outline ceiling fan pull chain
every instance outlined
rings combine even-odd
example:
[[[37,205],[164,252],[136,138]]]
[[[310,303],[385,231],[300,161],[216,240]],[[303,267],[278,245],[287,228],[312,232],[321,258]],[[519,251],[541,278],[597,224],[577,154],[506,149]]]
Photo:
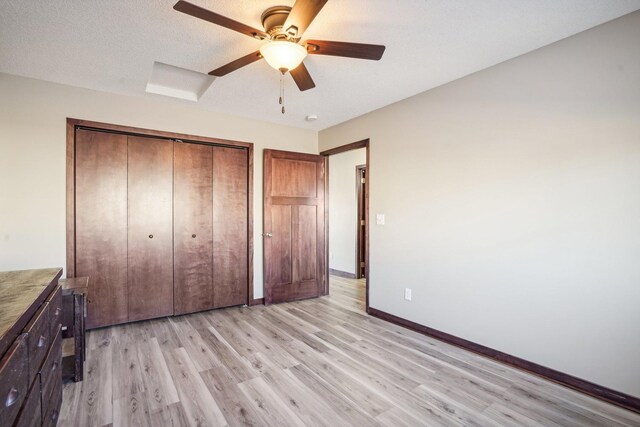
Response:
[[[281,70],[280,81],[280,91],[279,104],[282,105],[281,109],[281,113],[284,114],[285,113],[284,98],[284,78],[285,74]]]

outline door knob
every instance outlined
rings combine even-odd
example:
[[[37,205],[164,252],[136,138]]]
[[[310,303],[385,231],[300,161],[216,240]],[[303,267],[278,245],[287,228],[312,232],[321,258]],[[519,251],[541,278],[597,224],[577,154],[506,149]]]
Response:
[[[153,235],[151,234],[147,237],[149,237],[149,239],[153,239]]]
[[[263,236],[267,237],[271,237],[274,235],[270,232],[263,234]]]

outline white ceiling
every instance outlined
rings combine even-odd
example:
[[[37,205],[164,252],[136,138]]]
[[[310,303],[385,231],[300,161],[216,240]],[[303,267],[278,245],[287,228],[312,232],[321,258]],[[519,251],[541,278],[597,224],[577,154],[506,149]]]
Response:
[[[279,74],[262,60],[216,80],[195,105],[205,109],[312,129],[322,129],[376,109],[522,54],[639,9],[640,0],[330,0],[302,38],[309,38],[383,44],[388,47],[380,62],[311,55],[305,62],[317,85],[315,89],[300,93],[289,75],[286,81],[286,115],[282,115],[278,106]],[[176,0],[0,0],[0,72],[36,78],[76,86],[130,95],[161,98],[167,102],[187,103],[144,92],[155,61],[205,73],[259,48],[262,42],[172,10]],[[190,0],[194,3],[260,29],[261,11],[275,4],[293,5],[294,0]],[[307,114],[317,114],[319,119],[313,123],[303,120]]]

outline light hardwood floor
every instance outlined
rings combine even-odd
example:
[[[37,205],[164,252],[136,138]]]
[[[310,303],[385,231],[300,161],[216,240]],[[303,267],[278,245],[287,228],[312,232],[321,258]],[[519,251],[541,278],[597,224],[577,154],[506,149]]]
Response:
[[[316,299],[265,307],[233,308],[143,322],[91,331],[88,335],[89,350],[84,382],[65,384],[60,426],[169,426],[192,425],[315,426],[372,425],[395,426],[495,426],[499,425],[564,426],[640,426],[640,415],[615,407],[555,384],[364,314],[364,281],[331,277],[331,296]]]

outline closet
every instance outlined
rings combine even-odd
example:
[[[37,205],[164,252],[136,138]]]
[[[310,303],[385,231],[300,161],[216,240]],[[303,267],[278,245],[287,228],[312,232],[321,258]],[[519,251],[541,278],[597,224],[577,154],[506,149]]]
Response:
[[[72,170],[73,190],[68,208],[73,210],[67,224],[74,232],[68,235],[69,256],[68,273],[71,277],[89,276],[87,327],[93,328],[127,322],[188,313],[248,303],[249,259],[249,166],[251,145],[245,143],[193,141],[144,133],[127,132],[111,129],[99,129],[75,125],[73,129],[73,142],[68,159],[68,172]]]

